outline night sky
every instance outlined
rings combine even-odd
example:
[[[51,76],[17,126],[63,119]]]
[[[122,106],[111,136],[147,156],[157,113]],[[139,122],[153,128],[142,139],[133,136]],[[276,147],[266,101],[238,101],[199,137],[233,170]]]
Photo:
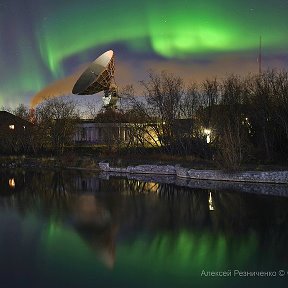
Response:
[[[165,70],[173,72],[188,80],[199,81],[208,77],[216,76],[221,77],[230,73],[245,74],[258,71],[257,60],[260,34],[262,36],[263,52],[263,68],[288,68],[288,1],[275,0],[271,1],[251,0],[234,1],[230,0],[147,0],[143,1],[127,0],[118,1],[84,0],[0,0],[0,74],[0,106],[15,105],[22,103],[29,104],[33,96],[50,84],[81,70],[86,65],[108,49],[113,49],[116,55],[116,82],[121,86],[127,84],[139,85],[139,81],[145,79],[148,70],[153,69],[157,71]],[[66,95],[76,76],[69,79],[65,85]]]

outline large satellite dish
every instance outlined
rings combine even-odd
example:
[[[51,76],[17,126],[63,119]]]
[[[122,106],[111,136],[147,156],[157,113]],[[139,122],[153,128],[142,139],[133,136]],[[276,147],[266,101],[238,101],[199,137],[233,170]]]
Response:
[[[117,87],[115,83],[114,76],[115,67],[114,66],[114,53],[111,49],[101,55],[94,61],[90,64],[88,68],[84,71],[75,84],[72,90],[72,93],[78,95],[90,95],[95,94],[104,90],[103,105],[106,108],[116,108],[116,103],[118,99],[117,91]]]

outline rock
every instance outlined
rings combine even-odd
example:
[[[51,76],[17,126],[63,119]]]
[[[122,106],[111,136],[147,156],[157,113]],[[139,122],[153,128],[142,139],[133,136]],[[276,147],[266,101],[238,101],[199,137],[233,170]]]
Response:
[[[269,183],[288,183],[288,171],[269,171],[263,172],[257,171],[235,172],[226,172],[218,170],[202,170],[190,169],[184,168],[179,165],[147,165],[129,166],[126,168],[109,167],[109,163],[104,162],[100,162],[99,166],[102,171],[109,172],[123,173],[140,174],[167,175],[171,175],[179,177],[177,178],[191,179],[206,180],[221,181],[244,182]]]
[[[104,171],[109,171],[109,170],[110,166],[109,168],[109,163],[103,162],[99,162],[98,164],[100,169]]]

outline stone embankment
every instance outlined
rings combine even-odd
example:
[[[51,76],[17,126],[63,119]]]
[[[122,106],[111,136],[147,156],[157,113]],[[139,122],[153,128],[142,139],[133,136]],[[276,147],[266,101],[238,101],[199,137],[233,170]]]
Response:
[[[164,175],[169,175],[184,179],[204,180],[217,181],[239,182],[262,183],[267,183],[288,184],[288,171],[256,171],[234,172],[227,172],[219,170],[198,170],[194,169],[184,168],[179,165],[147,165],[129,166],[125,168],[114,167],[110,167],[109,163],[101,162],[99,164],[101,171],[108,172],[120,173],[129,174],[141,174]]]
[[[102,172],[100,174],[100,178],[104,179],[108,179],[111,177],[125,177],[129,180],[135,180],[147,182],[154,182],[168,184],[173,184],[177,186],[188,187],[194,189],[219,190],[242,192],[277,196],[288,197],[288,171],[274,171],[260,172],[256,171],[244,172],[236,172],[230,173],[217,170],[201,170],[189,169],[178,166],[166,165],[148,165],[130,166],[126,168],[118,168],[110,167],[108,163],[101,162],[99,166]]]

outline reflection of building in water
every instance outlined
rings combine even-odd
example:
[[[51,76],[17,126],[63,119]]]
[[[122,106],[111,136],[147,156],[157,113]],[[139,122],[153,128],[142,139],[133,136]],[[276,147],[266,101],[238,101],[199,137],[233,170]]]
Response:
[[[124,189],[123,191],[124,193],[122,194],[127,194],[144,193],[148,193],[152,192],[154,193],[158,193],[159,191],[160,184],[159,183],[151,182],[147,182],[135,180],[127,180],[127,184],[125,183],[128,189]],[[128,187],[127,185],[128,183]]]
[[[95,225],[99,228],[107,226],[110,222],[111,220],[111,216],[109,210],[106,209],[101,202],[99,202],[93,194],[83,194],[78,197],[77,203],[75,207],[75,215],[77,223],[79,224],[88,226]]]
[[[67,189],[69,197],[61,193],[59,198],[51,197],[54,192],[54,185],[50,185],[56,178],[51,176],[49,171],[33,174],[37,184],[28,185],[31,174],[27,175],[25,183],[22,175],[5,173],[0,175],[0,184],[2,196],[4,191],[9,192],[0,202],[0,207],[11,207],[25,215],[33,214],[46,223],[45,217],[48,217],[65,232],[68,228],[76,232],[82,240],[80,245],[89,247],[92,254],[97,256],[107,267],[113,267],[115,260],[115,247],[117,239],[119,244],[126,242],[129,249],[125,251],[133,253],[135,246],[131,244],[136,235],[147,235],[147,241],[156,235],[157,240],[149,246],[143,247],[143,237],[139,242],[139,251],[144,251],[145,256],[150,250],[149,262],[154,257],[154,248],[162,255],[160,247],[167,245],[167,254],[172,246],[186,248],[198,243],[211,247],[210,257],[215,251],[223,251],[222,232],[237,236],[250,232],[251,227],[266,237],[265,224],[271,224],[271,216],[279,219],[271,232],[271,240],[273,235],[273,244],[287,239],[280,233],[287,222],[287,202],[283,199],[252,196],[247,193],[235,193],[210,190],[191,189],[169,184],[156,184],[152,182],[114,178],[108,180],[101,180],[100,190],[98,187],[100,181],[92,175],[81,176],[68,173],[64,180],[71,184],[78,183],[80,190],[75,190],[73,186],[71,190]],[[202,234],[198,231],[206,231],[212,229],[219,232],[220,238],[210,245],[211,235],[204,240],[200,237],[192,239],[186,237],[188,246],[183,245],[183,234],[178,243],[173,236],[170,243],[166,239],[159,241],[158,235],[162,234],[171,236],[178,231],[196,230],[196,236]],[[14,177],[16,186],[12,193],[7,182]],[[99,189],[99,193],[85,192],[89,189]],[[64,237],[63,247],[67,242],[72,238]],[[255,210],[255,199],[260,200]],[[202,249],[200,245],[192,254]],[[180,251],[171,252],[177,255],[181,255]],[[118,255],[123,254],[123,248]],[[153,193],[157,186],[157,193]],[[208,213],[215,208],[216,211]],[[62,183],[58,179],[56,183]],[[152,193],[146,193],[149,189]],[[213,231],[213,235],[219,235]],[[56,242],[60,238],[55,237]],[[219,249],[215,249],[215,243]],[[216,254],[215,259],[220,255]],[[17,189],[21,193],[16,193]],[[60,172],[59,177],[63,176]]]
[[[75,188],[77,191],[84,192],[98,192],[100,189],[100,182],[98,177],[94,176],[77,176],[73,179],[74,181]]]
[[[106,266],[111,268],[114,266],[115,258],[115,250],[116,226],[112,222],[112,216],[110,212],[104,205],[102,202],[98,201],[95,195],[87,194],[79,196],[78,200],[75,204],[74,209],[75,225],[74,225],[78,233],[85,241],[99,256]]]

